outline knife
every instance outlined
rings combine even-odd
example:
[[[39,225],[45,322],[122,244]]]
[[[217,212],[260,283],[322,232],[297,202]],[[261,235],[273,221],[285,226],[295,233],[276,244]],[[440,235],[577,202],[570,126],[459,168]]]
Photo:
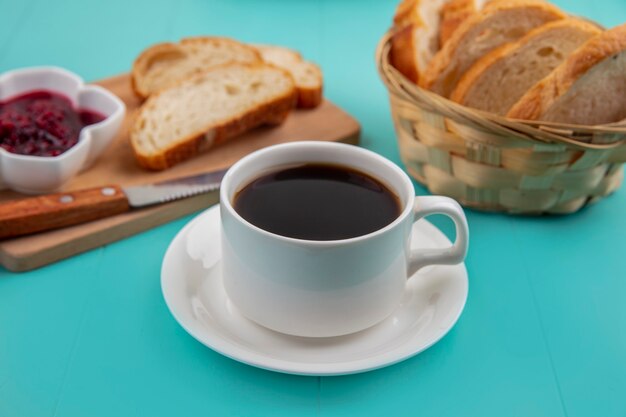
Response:
[[[117,185],[108,185],[89,189],[45,195],[0,203],[0,239],[15,237],[83,223],[120,214],[138,208],[165,203],[217,190],[227,169],[139,186],[121,187]]]

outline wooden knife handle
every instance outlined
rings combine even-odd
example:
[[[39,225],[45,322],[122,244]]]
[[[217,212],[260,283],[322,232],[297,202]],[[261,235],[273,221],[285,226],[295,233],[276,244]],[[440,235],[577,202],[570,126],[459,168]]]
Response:
[[[119,214],[130,210],[127,198],[119,186],[110,185],[91,189],[40,196],[12,201],[0,204],[0,239],[9,238],[73,225],[91,221]]]

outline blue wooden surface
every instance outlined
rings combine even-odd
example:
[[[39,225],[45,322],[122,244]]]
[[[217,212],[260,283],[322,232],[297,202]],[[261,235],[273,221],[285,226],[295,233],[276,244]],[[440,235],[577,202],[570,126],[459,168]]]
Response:
[[[254,416],[280,415],[443,416],[571,416],[626,416],[626,191],[622,189],[605,201],[568,217],[530,218],[467,212],[473,237],[467,265],[471,279],[468,304],[456,327],[438,344],[411,360],[379,371],[346,377],[322,378],[288,376],[255,369],[224,358],[196,342],[179,327],[169,313],[160,294],[159,267],[167,244],[190,217],[36,271],[16,275],[0,269],[0,417],[49,416],[112,416],[231,415]],[[362,145],[399,162],[385,91],[377,77],[373,59],[375,45],[390,21],[395,1],[365,0],[234,0],[83,1],[0,0],[0,71],[29,65],[52,64],[68,68],[92,80],[126,71],[136,54],[151,43],[197,34],[227,35],[251,42],[283,44],[299,49],[305,56],[320,63],[325,71],[327,96],[358,118],[364,127]],[[559,0],[559,5],[571,12],[591,17],[610,27],[626,20],[626,3],[622,0]],[[449,224],[436,222],[449,233]]]

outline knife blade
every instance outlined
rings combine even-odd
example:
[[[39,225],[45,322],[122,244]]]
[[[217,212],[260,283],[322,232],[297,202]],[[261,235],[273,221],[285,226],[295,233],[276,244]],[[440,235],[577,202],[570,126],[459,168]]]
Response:
[[[164,203],[171,201],[189,197],[218,189],[222,179],[228,169],[224,169],[207,173],[175,179],[163,181],[152,184],[126,187],[122,187],[122,190],[126,196],[131,207],[135,208]]]
[[[216,171],[143,185],[123,187],[116,185],[109,185],[83,190],[52,194],[15,200],[0,204],[0,239],[10,238],[70,226],[121,214],[130,210],[174,201],[217,190],[227,169]]]

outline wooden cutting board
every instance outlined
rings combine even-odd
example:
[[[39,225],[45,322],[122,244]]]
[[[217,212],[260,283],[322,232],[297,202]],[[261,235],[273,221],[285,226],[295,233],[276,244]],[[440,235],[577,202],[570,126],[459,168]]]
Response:
[[[284,124],[278,127],[259,128],[223,144],[196,158],[161,172],[151,172],[143,170],[136,165],[128,141],[128,129],[140,103],[131,90],[130,77],[125,74],[97,82],[120,97],[127,104],[127,117],[118,137],[93,166],[69,182],[64,190],[74,190],[110,184],[129,185],[149,183],[207,172],[227,167],[248,153],[273,144],[303,140],[333,141],[354,144],[358,143],[360,131],[359,122],[329,101],[324,101],[322,105],[312,110],[296,110],[288,118]],[[214,192],[149,208],[139,210],[86,224],[0,242],[0,264],[11,271],[24,271],[36,268],[124,238],[210,206],[218,202],[218,193]],[[0,202],[25,197],[17,193],[6,190],[0,192]]]

